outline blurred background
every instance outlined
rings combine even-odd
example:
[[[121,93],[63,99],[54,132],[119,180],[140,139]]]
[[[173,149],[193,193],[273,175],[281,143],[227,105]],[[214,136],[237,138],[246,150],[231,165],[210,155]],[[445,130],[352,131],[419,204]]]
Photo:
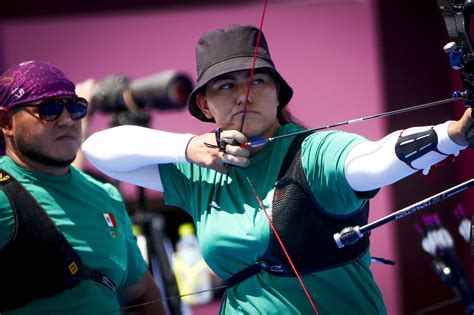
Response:
[[[270,0],[263,27],[274,60],[279,71],[294,89],[295,94],[288,108],[308,127],[315,127],[450,97],[453,91],[460,88],[459,74],[452,71],[443,47],[448,41],[446,29],[435,0]],[[195,78],[194,46],[200,35],[211,29],[225,27],[231,24],[260,24],[264,0],[138,0],[24,1],[2,0],[0,4],[0,72],[21,61],[34,60],[48,61],[62,69],[73,81],[80,82],[92,78],[99,82],[111,75],[120,75],[133,82],[152,82],[169,83],[163,74],[170,70],[194,84]],[[452,212],[460,204],[469,219],[473,215],[474,197],[472,191],[373,231],[371,239],[372,255],[396,261],[395,266],[374,263],[372,269],[383,294],[389,314],[464,314],[463,305],[453,299],[455,294],[432,269],[432,258],[421,246],[422,236],[414,226],[422,220],[422,214],[437,213],[444,227],[452,236],[455,249],[471,283],[474,279],[473,261],[469,253],[469,246],[457,232],[459,221]],[[382,190],[371,204],[371,220],[379,218],[472,177],[473,152],[463,152],[455,161],[432,169],[429,176],[418,174]],[[164,205],[162,194],[120,184],[130,212],[142,223],[143,233],[149,236],[149,229],[158,231],[157,239],[167,239],[164,248],[172,249],[178,240],[178,227],[191,219],[182,210]],[[393,131],[414,125],[430,125],[459,117],[464,105],[460,102],[340,128],[375,140]],[[148,107],[146,112],[150,119],[139,124],[174,132],[202,133],[211,130],[213,126],[193,119],[180,101],[187,90],[186,83],[166,87],[175,102],[169,106],[164,103]],[[118,111],[96,107],[88,125],[88,134],[117,124]],[[212,314],[218,311],[218,293],[210,308],[195,307],[188,311],[196,314]],[[98,172],[86,163],[84,169],[91,173]],[[440,306],[437,310],[425,309],[431,305]]]

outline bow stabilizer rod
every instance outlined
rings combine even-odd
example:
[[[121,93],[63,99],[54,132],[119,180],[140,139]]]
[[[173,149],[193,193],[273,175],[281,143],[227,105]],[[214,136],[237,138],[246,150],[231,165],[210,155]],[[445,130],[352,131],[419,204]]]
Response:
[[[425,199],[379,219],[373,222],[367,224],[361,227],[357,226],[353,227],[346,227],[340,232],[333,235],[334,240],[339,248],[354,244],[372,230],[392,221],[401,219],[402,218],[424,209],[439,202],[452,197],[466,190],[474,185],[474,179],[469,180],[464,182]]]

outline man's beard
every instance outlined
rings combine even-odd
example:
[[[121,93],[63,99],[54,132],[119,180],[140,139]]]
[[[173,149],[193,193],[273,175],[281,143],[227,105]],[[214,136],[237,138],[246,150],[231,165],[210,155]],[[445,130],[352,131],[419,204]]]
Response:
[[[21,139],[16,139],[13,141],[13,145],[16,151],[29,159],[42,164],[45,165],[60,168],[69,166],[74,160],[75,156],[71,159],[65,159],[61,160],[49,157],[40,152],[40,150],[34,145],[30,144],[25,141]]]

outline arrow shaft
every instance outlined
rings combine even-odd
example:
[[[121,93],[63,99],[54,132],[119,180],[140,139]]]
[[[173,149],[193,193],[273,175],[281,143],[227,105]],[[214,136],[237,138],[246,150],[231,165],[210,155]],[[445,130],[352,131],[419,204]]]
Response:
[[[421,109],[427,108],[444,104],[450,103],[463,98],[462,96],[453,96],[453,97],[441,100],[426,103],[418,105],[391,111],[363,117],[349,120],[328,125],[300,131],[278,136],[274,137],[260,139],[256,139],[246,143],[242,144],[242,146],[247,147],[257,147],[265,144],[271,141],[288,137],[295,136],[301,134],[314,132],[337,127],[347,125],[353,124],[378,118],[381,118]]]

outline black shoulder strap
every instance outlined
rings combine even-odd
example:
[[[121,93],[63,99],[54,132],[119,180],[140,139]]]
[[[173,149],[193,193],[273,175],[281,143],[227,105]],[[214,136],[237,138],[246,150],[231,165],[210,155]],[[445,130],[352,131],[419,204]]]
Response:
[[[290,147],[288,150],[284,160],[280,169],[280,171],[277,179],[280,180],[286,173],[288,169],[292,163],[299,150],[300,152],[302,142],[308,137],[309,133],[304,133],[298,135],[293,139]]]
[[[262,260],[255,263],[247,267],[235,274],[229,278],[224,280],[228,289],[239,283],[243,281],[264,270],[271,271],[271,266],[267,262]],[[286,154],[278,175],[277,180],[280,180],[286,173],[288,169],[292,163],[297,153],[300,151],[301,145],[304,140],[309,134],[299,134],[293,139],[289,149]]]
[[[51,251],[50,247],[55,249],[60,252],[54,254],[60,259],[54,259],[54,257],[49,257],[49,263],[55,267],[50,268],[54,274],[47,275],[45,270],[38,270],[39,273],[45,273],[44,278],[49,280],[47,283],[42,283],[43,292],[32,292],[26,295],[29,301],[23,301],[23,304],[38,298],[49,296],[56,294],[66,289],[76,286],[81,280],[86,279],[98,282],[108,287],[114,292],[116,292],[115,284],[105,275],[84,265],[79,256],[66,239],[66,238],[43,208],[22,184],[6,171],[0,168],[0,187],[6,195],[12,207],[16,222],[12,239],[0,252],[7,250],[14,254],[22,248],[16,249],[14,245],[16,243],[26,245],[31,238],[35,239],[35,246],[39,253]],[[37,277],[37,273],[32,273],[30,276],[32,282]],[[41,260],[36,257],[32,257],[35,262]]]

